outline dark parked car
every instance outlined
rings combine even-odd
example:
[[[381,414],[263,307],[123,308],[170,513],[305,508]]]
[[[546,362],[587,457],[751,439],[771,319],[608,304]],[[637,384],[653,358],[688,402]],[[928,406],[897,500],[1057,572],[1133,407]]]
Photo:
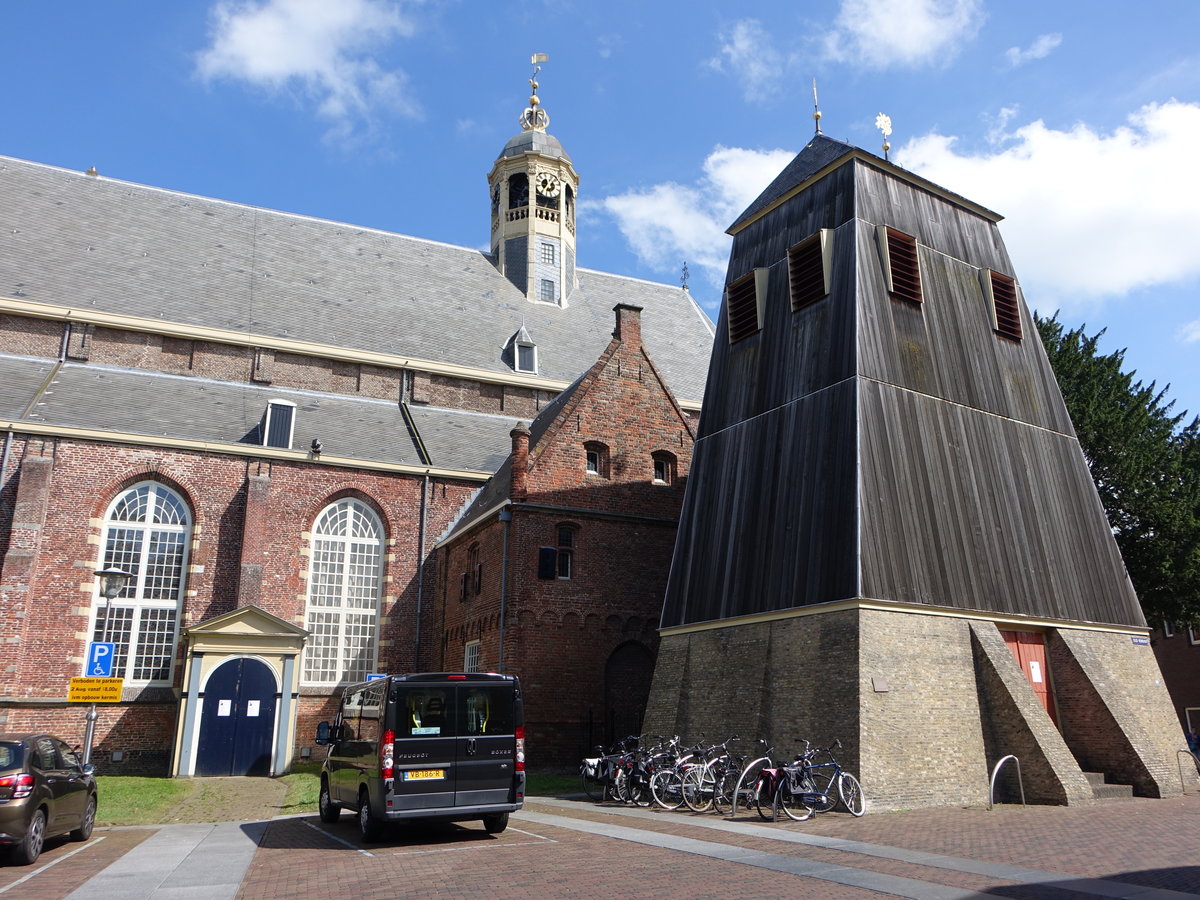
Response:
[[[86,841],[92,834],[97,806],[97,792],[93,766],[81,764],[75,752],[61,740],[46,734],[0,734],[0,847],[7,847],[11,860],[25,866],[37,860],[46,837],[69,833],[73,840]]]

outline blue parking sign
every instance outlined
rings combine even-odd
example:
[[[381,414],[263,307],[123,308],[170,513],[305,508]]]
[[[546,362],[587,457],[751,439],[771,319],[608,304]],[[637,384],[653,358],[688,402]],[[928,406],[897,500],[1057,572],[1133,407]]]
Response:
[[[115,651],[115,643],[109,642],[90,642],[86,668],[86,676],[100,678],[111,678],[112,674]]]

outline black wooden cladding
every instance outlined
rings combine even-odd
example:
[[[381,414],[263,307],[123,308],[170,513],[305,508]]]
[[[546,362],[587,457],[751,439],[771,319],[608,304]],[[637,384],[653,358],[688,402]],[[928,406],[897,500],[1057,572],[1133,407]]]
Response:
[[[693,458],[664,608],[664,626],[791,608],[855,596],[855,515],[854,384],[849,380],[706,438],[704,454]]]
[[[858,598],[1047,618],[1141,626],[1141,615],[1040,341],[1010,339],[1014,330],[1033,326],[1016,287],[998,301],[988,297],[980,272],[1012,270],[993,219],[854,159],[735,234],[728,282],[768,270],[760,331],[731,345],[725,314],[720,319],[663,615],[664,627]],[[794,309],[787,252],[822,228],[834,228],[829,296]],[[910,251],[922,303],[898,302],[889,295],[877,227],[882,226],[916,237]],[[995,301],[1016,317],[1001,337]]]
[[[1142,615],[1075,438],[891,386],[863,379],[860,394],[862,596],[869,598],[1069,620],[1144,625]]]

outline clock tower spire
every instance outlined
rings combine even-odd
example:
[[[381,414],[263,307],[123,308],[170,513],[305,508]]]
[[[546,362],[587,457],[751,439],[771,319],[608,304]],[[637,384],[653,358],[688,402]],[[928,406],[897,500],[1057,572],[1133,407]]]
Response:
[[[519,120],[522,131],[506,143],[488,176],[491,204],[491,252],[499,270],[531,301],[566,305],[575,282],[575,214],[579,179],[570,158],[558,140],[546,131],[550,119],[538,96],[540,64],[548,59],[546,53],[532,55],[531,98]]]

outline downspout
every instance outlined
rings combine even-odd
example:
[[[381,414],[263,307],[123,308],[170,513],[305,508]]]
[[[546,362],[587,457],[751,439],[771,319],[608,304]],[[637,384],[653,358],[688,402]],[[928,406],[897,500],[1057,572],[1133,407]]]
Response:
[[[415,636],[414,645],[414,659],[416,671],[420,671],[422,667],[420,659],[421,641],[421,629],[423,598],[423,578],[426,561],[425,556],[425,539],[427,523],[428,499],[430,477],[427,471],[422,480],[418,541],[418,558]]]
[[[505,669],[504,656],[504,644],[506,629],[507,573],[509,554],[509,534],[512,517],[512,506],[506,506],[499,512],[499,520],[503,525],[502,552],[500,582],[500,611],[498,665],[498,672],[504,673]]]

